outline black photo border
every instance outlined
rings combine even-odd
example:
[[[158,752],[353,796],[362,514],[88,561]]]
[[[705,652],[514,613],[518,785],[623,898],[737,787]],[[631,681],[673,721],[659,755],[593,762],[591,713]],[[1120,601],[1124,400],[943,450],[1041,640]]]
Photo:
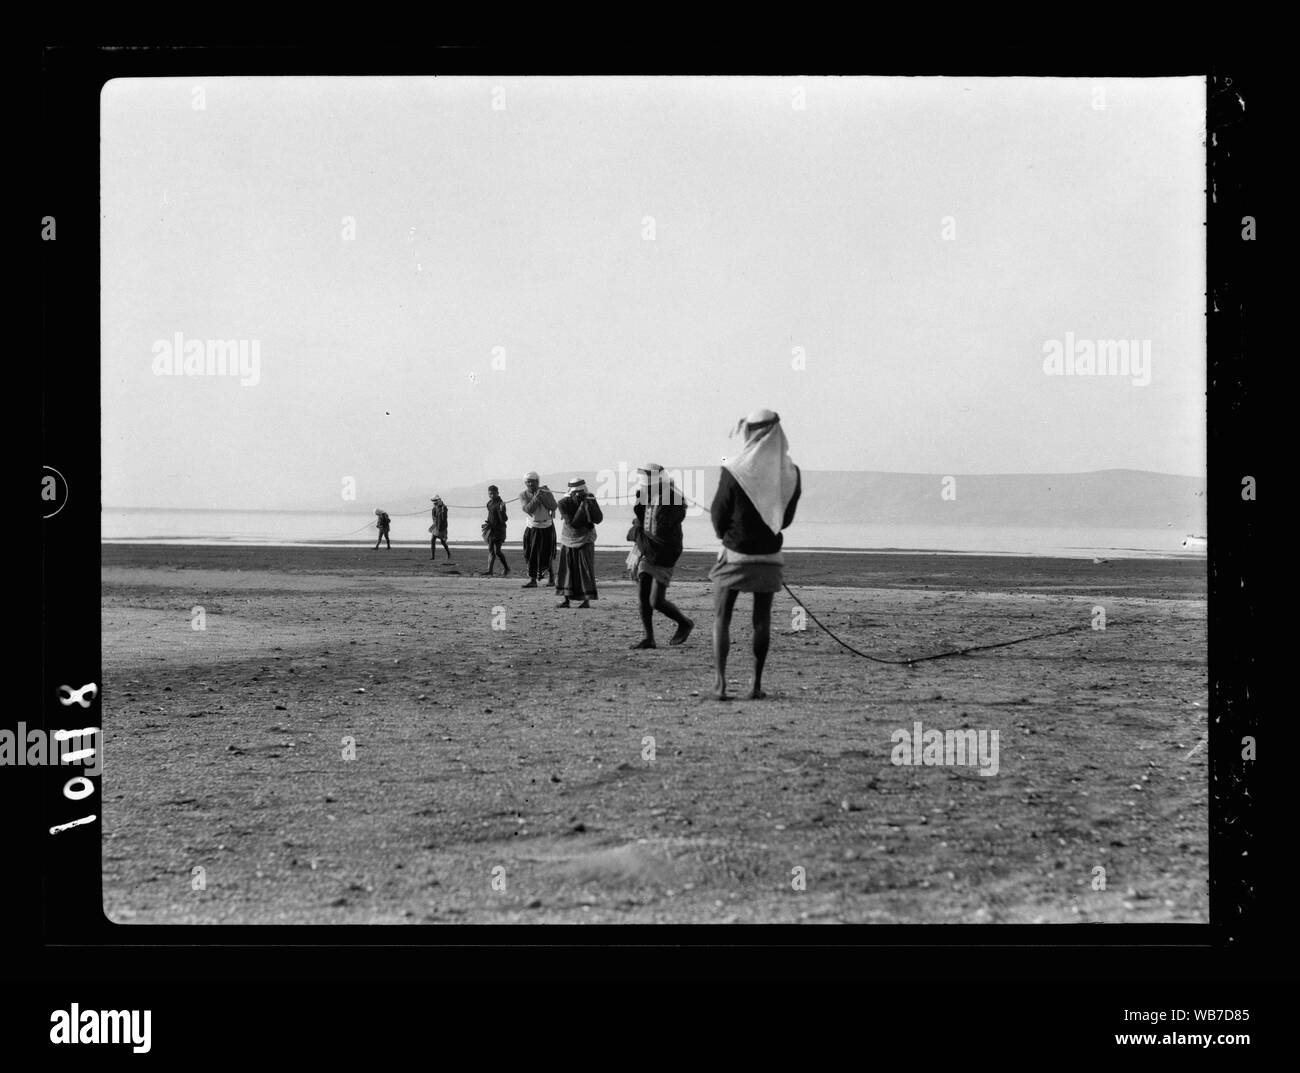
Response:
[[[273,45],[111,47],[51,45],[41,51],[39,126],[35,146],[38,217],[57,219],[57,241],[39,240],[43,466],[54,466],[67,479],[68,499],[58,515],[43,522],[43,615],[40,717],[48,730],[97,724],[100,708],[66,708],[56,700],[60,684],[102,683],[100,612],[99,92],[114,77],[330,74],[763,74],[989,74],[1109,77],[1200,75],[1207,77],[1207,373],[1209,556],[1211,919],[1208,925],[849,926],[810,932],[806,926],[291,926],[121,926],[102,913],[100,821],[51,835],[48,828],[102,808],[102,776],[85,802],[64,797],[65,768],[14,771],[26,806],[19,814],[36,849],[40,902],[30,973],[53,997],[60,982],[78,981],[89,997],[111,982],[152,991],[154,1005],[166,1004],[160,981],[190,978],[218,1009],[234,983],[300,1009],[313,1000],[310,985],[294,998],[282,981],[437,979],[446,983],[518,979],[760,980],[807,972],[824,979],[948,982],[976,1003],[990,978],[1018,984],[1019,1002],[1056,1002],[1023,982],[1044,975],[1075,981],[1122,980],[1173,987],[1258,980],[1269,957],[1269,932],[1260,918],[1261,810],[1240,739],[1258,733],[1260,642],[1257,504],[1241,497],[1243,476],[1258,477],[1259,383],[1248,359],[1248,341],[1257,342],[1262,296],[1256,241],[1243,240],[1243,217],[1260,217],[1257,177],[1264,133],[1254,101],[1264,96],[1261,80],[1239,69],[1220,71],[1197,62],[1149,63],[1111,69],[1056,53],[1003,55],[989,68],[949,58],[904,66],[874,53],[857,58],[823,50],[752,50],[744,54],[527,52],[473,45],[422,48]],[[1095,1000],[1109,1011],[1114,994]]]

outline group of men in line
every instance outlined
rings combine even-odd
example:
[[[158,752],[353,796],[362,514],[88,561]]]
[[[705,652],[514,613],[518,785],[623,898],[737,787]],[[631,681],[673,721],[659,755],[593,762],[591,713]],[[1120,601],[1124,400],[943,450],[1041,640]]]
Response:
[[[792,524],[801,490],[801,474],[792,461],[778,414],[758,409],[736,424],[745,444],[739,454],[724,464],[710,510],[712,525],[723,546],[709,576],[715,585],[713,647],[715,674],[713,696],[728,701],[725,672],[730,646],[730,624],[738,593],[752,593],[754,674],[749,699],[763,699],[762,676],[770,644],[770,621],[773,595],[783,587],[783,531]],[[519,499],[526,517],[523,550],[530,578],[522,587],[537,588],[543,577],[561,598],[557,608],[588,607],[597,594],[594,551],[597,526],[605,520],[599,503],[579,477],[569,481],[567,493],[557,500],[535,471],[528,472]],[[632,649],[655,649],[654,612],[660,612],[677,626],[668,645],[684,644],[696,624],[666,597],[673,570],[683,551],[682,523],[686,513],[686,499],[660,464],[648,463],[640,469],[633,524],[627,535],[633,546],[627,564],[637,583],[643,635]],[[506,537],[507,510],[496,485],[490,485],[482,536],[489,549],[488,577],[499,559],[506,577],[512,572],[501,551]],[[447,553],[447,508],[439,496],[432,497],[431,557],[440,541]],[[377,509],[379,541],[387,541],[390,523],[387,513]],[[557,541],[555,515],[562,519]]]
[[[605,520],[599,502],[588,491],[584,479],[569,481],[566,494],[557,500],[547,485],[541,485],[538,472],[531,471],[524,476],[525,486],[517,497],[526,516],[523,549],[529,577],[522,588],[537,588],[544,577],[562,598],[557,607],[568,608],[574,599],[580,600],[578,608],[589,608],[591,600],[598,597],[595,575],[594,549],[597,525]],[[507,510],[496,485],[488,488],[487,518],[482,526],[483,536],[489,547],[489,561],[485,576],[491,576],[496,560],[501,562],[504,577],[512,572],[501,551],[506,535]],[[562,524],[557,539],[555,517],[558,512]]]

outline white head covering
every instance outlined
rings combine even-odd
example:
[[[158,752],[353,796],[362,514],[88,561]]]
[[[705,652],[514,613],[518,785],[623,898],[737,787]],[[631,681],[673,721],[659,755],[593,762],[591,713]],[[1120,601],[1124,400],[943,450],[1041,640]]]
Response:
[[[653,462],[649,462],[638,469],[642,495],[642,501],[649,505],[656,506],[667,503],[676,505],[684,502],[676,488],[671,476],[666,474],[662,466]]]
[[[586,490],[586,483],[584,479],[580,478],[573,478],[568,483],[568,491]]]
[[[525,482],[530,481],[540,481],[539,474],[535,471],[529,471],[524,476]]]
[[[764,522],[773,533],[780,533],[786,510],[797,484],[797,473],[788,453],[788,443],[780,424],[779,415],[768,409],[758,409],[739,421],[734,431],[743,431],[745,443],[739,454],[724,465],[741,486]]]

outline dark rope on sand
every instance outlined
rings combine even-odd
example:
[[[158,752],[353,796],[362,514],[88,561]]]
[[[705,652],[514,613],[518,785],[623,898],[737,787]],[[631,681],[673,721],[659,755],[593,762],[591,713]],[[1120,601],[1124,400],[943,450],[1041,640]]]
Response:
[[[840,645],[856,655],[878,663],[911,666],[921,662],[930,661],[982,651],[1020,644],[1033,640],[1065,635],[1070,633],[1092,628],[1090,623],[989,644],[970,646],[930,655],[899,659],[880,657],[862,651],[844,641],[818,619],[815,615],[790,589],[783,581],[783,587],[793,600],[805,611],[815,624]]]
[[[819,628],[844,648],[856,655],[874,662],[893,665],[912,666],[921,662],[931,661],[1025,643],[1029,641],[1058,636],[1093,628],[1090,623],[989,644],[971,646],[918,657],[897,659],[877,656],[862,651],[844,641],[818,619],[815,615],[793,592],[783,581],[782,586],[790,597],[803,609]],[[678,489],[677,494],[693,505],[703,508],[702,504]]]

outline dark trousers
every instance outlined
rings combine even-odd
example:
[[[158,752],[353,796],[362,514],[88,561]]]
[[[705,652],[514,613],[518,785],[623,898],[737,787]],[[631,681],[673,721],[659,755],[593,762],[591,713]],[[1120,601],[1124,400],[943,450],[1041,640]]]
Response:
[[[523,548],[530,579],[539,580],[543,574],[549,573],[556,545],[555,527],[553,525],[543,528],[526,528],[523,537]]]

